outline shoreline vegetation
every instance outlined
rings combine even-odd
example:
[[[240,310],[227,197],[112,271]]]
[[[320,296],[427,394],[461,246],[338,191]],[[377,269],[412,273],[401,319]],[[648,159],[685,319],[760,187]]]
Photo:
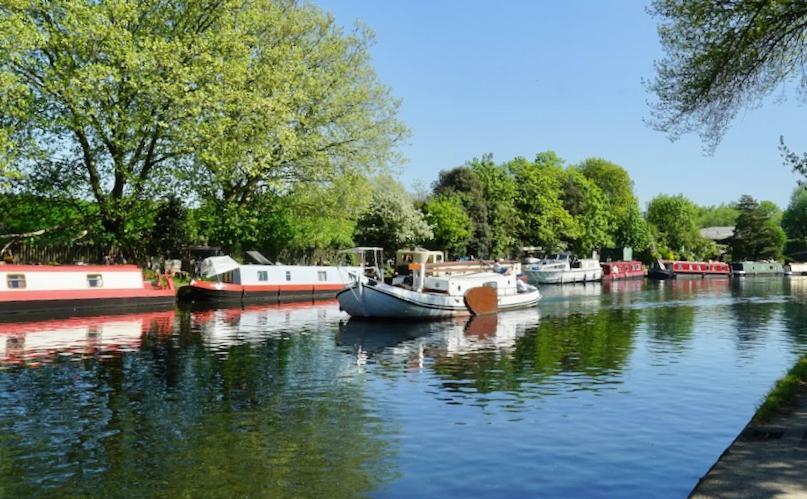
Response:
[[[796,363],[783,377],[776,381],[773,387],[758,408],[751,420],[751,425],[760,425],[768,423],[773,417],[785,414],[793,407],[793,403],[798,396],[807,390],[807,355],[799,359]]]

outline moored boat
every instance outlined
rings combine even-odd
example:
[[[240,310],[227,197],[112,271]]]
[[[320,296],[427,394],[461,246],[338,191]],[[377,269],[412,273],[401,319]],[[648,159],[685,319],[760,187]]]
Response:
[[[664,280],[673,279],[676,277],[675,273],[672,269],[667,267],[663,261],[657,260],[648,270],[647,276],[649,279],[660,280]]]
[[[175,291],[171,277],[160,278],[156,283],[144,280],[141,270],[136,265],[112,265],[96,266],[74,265],[0,265],[0,318],[14,317],[23,313],[60,313],[84,310],[101,310],[119,307],[123,308],[173,306],[175,302]]]
[[[561,253],[563,254],[548,255],[537,263],[523,265],[523,272],[530,284],[565,284],[598,281],[602,279],[603,272],[598,259],[579,259],[574,257],[569,253]]]
[[[784,270],[782,264],[775,262],[739,261],[741,262],[732,262],[731,267],[732,275],[738,277],[764,275],[780,275],[784,274]]]
[[[371,262],[373,267],[350,272],[353,282],[337,295],[341,309],[354,317],[368,318],[431,319],[484,314],[530,307],[536,305],[541,296],[538,289],[517,279],[515,273],[482,272],[454,275],[427,275],[430,260],[437,262],[433,252],[422,250],[411,250],[398,254],[404,258],[411,273],[395,276],[390,284],[385,283],[380,263],[382,259],[381,248],[370,248],[373,253],[372,258],[363,258],[362,262]],[[352,251],[366,252],[367,248]]]
[[[179,296],[182,301],[211,302],[269,303],[285,301],[310,301],[320,299],[331,299],[350,282],[348,272],[357,271],[360,267],[312,266],[240,264],[229,256],[216,256],[202,260],[202,275],[209,280],[194,279],[186,286],[180,288]]]
[[[617,261],[615,262],[605,262],[601,263],[603,280],[614,280],[638,278],[642,278],[645,276],[645,272],[641,262],[637,261]]]
[[[706,262],[688,261],[666,261],[662,261],[664,268],[672,272],[675,277],[728,277],[731,273],[731,267],[727,263],[711,261]]]
[[[790,276],[807,276],[807,263],[800,263],[792,262],[784,265],[783,270],[784,274]]]

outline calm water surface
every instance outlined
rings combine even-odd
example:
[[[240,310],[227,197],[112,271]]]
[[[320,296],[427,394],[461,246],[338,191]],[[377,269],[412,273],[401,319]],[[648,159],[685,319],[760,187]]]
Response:
[[[543,289],[545,297],[537,309],[479,320],[432,323],[371,323],[348,320],[335,303],[141,314],[0,325],[0,496],[61,495],[323,496],[410,496],[684,497],[746,423],[773,382],[807,349],[807,278],[743,280],[683,280],[664,283],[631,282]]]

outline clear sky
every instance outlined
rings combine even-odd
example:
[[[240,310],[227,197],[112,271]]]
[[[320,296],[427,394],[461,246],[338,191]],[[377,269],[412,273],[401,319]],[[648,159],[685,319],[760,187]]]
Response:
[[[783,165],[777,147],[780,134],[795,151],[807,151],[807,107],[794,95],[769,99],[761,107],[740,113],[713,156],[704,155],[702,143],[694,134],[674,142],[645,125],[650,97],[641,82],[654,77],[653,61],[662,57],[654,20],[645,10],[646,2],[624,0],[550,1],[413,0],[404,2],[370,2],[362,0],[317,0],[318,4],[335,15],[338,22],[349,27],[358,19],[376,31],[377,41],[372,49],[373,61],[381,79],[402,100],[401,117],[414,133],[402,150],[410,161],[402,167],[401,178],[410,187],[420,182],[430,185],[439,170],[461,165],[469,159],[490,151],[498,163],[519,155],[531,158],[538,152],[551,149],[571,163],[596,155],[625,166],[634,180],[636,192],[643,205],[658,193],[683,194],[701,205],[735,201],[744,193],[785,206],[798,178]]]

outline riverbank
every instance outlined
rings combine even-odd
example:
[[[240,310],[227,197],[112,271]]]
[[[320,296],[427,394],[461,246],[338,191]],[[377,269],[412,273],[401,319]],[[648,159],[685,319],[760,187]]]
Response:
[[[807,497],[807,476],[804,472],[807,461],[807,357],[801,359],[785,377],[778,381],[751,421],[691,492],[691,498],[773,497]]]

